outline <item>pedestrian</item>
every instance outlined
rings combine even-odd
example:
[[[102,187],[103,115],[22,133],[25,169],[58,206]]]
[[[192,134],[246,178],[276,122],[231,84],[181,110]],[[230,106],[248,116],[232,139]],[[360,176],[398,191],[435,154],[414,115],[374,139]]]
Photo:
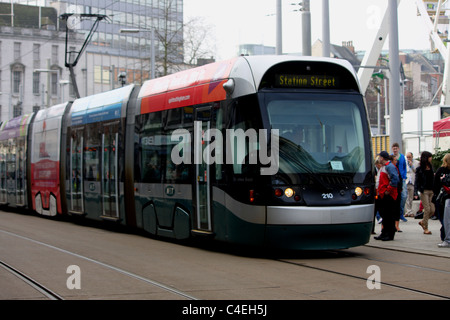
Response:
[[[445,248],[450,248],[450,198],[445,201],[444,213],[443,222],[443,226],[445,230],[445,236],[443,240],[443,242],[438,244],[438,247]]]
[[[450,155],[448,152],[443,158],[441,167],[438,168],[435,173],[433,186],[434,196],[437,198],[443,186],[442,184],[442,180],[445,175],[450,174]],[[443,242],[445,238],[444,217],[445,201],[436,201],[435,206],[435,214],[439,219],[441,223],[441,228],[440,233],[441,239]]]
[[[397,186],[398,196],[396,200],[396,209],[397,213],[394,217],[396,232],[402,232],[402,231],[399,226],[399,221],[401,217],[401,197],[403,185],[402,178],[401,180],[400,175],[398,167],[398,160],[399,156],[391,155],[390,158],[392,163],[395,167],[399,176],[399,181]]]
[[[395,216],[398,215],[398,208],[396,204],[396,200],[398,196],[398,189],[399,177],[397,169],[391,162],[390,155],[385,151],[383,151],[379,154],[382,165],[383,165],[380,171],[378,190],[377,189],[379,200],[379,209],[382,219],[382,233],[378,236],[373,238],[377,240],[388,241],[393,240],[396,232],[395,223]]]
[[[432,233],[428,229],[428,221],[435,211],[435,207],[432,201],[434,195],[433,188],[434,178],[434,174],[431,162],[432,158],[432,154],[427,151],[423,151],[421,155],[419,167],[416,169],[415,186],[415,191],[419,193],[424,208],[424,212],[423,219],[418,223],[423,229],[425,234],[431,235]]]
[[[372,234],[375,234],[375,219],[378,215],[379,217],[379,199],[377,191],[378,191],[379,182],[380,172],[383,165],[382,164],[380,157],[377,157],[375,160],[375,174],[376,172],[375,181],[375,190],[376,194],[375,197],[375,201],[374,216],[373,221]]]
[[[392,144],[392,149],[393,155],[398,158],[397,159],[398,161],[396,165],[399,170],[402,186],[401,185],[402,191],[401,190],[400,209],[400,219],[405,222],[409,221],[404,217],[404,209],[407,197],[407,188],[406,184],[407,174],[407,167],[406,160],[405,156],[401,153],[400,152],[400,148],[399,144],[396,142]]]
[[[416,213],[413,213],[412,208],[413,200],[418,198],[414,191],[415,173],[416,169],[419,165],[419,161],[415,160],[412,152],[407,152],[406,156],[407,162],[407,176],[406,180],[407,196],[405,204],[405,212],[404,217],[414,217]]]

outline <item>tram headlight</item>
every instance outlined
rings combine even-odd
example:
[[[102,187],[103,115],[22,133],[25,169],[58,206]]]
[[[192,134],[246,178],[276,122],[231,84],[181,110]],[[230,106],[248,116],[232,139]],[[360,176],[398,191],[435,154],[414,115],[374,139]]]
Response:
[[[286,197],[291,198],[293,196],[294,196],[295,193],[293,189],[291,188],[286,188],[284,194],[285,192]]]
[[[356,187],[358,188],[355,188],[355,194],[359,197],[361,194],[362,196],[363,190],[361,187]]]

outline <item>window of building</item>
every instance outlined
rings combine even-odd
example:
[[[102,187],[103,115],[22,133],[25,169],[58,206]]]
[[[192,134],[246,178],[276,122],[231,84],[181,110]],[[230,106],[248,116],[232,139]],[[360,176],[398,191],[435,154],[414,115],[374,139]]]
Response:
[[[16,60],[20,60],[21,54],[21,43],[18,42],[14,42],[14,59]]]
[[[94,67],[94,82],[97,83],[109,84],[110,82],[110,71],[109,67],[95,66]]]
[[[13,71],[13,92],[14,94],[18,94],[20,93],[20,89],[22,82],[22,72],[20,71]]]
[[[39,66],[40,62],[40,44],[33,44],[33,57],[34,65],[38,64]]]
[[[22,110],[21,105],[15,105],[13,109],[13,117],[15,117],[13,118],[18,117],[22,115]]]
[[[57,95],[58,93],[58,74],[53,72],[51,74],[51,94],[53,95]]]
[[[38,95],[40,94],[40,72],[34,72],[33,75],[33,94]]]
[[[58,64],[58,45],[52,45],[52,63],[54,64]]]

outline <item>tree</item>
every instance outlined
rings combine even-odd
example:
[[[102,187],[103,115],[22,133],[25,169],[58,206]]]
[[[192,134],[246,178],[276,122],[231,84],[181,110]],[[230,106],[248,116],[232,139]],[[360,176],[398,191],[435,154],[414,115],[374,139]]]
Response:
[[[156,60],[156,77],[160,77],[185,69],[186,67],[185,63],[189,65],[196,65],[198,59],[207,59],[213,57],[215,50],[215,45],[212,33],[213,27],[205,23],[204,19],[199,17],[190,18],[185,24],[183,20],[182,10],[178,6],[182,5],[182,2],[178,0],[159,0],[159,9],[162,14],[156,25],[153,25],[154,29]],[[138,26],[148,30],[148,26]],[[150,69],[150,67],[145,66],[144,68]],[[147,36],[151,33],[147,32]]]
[[[204,18],[200,17],[192,17],[185,23],[184,28],[184,45],[185,63],[189,65],[196,65],[198,59],[206,59],[210,58],[214,56],[215,48],[215,42],[212,36],[213,32],[213,26],[209,25],[205,22]]]
[[[163,19],[159,20],[159,26],[155,28],[155,37],[158,41],[161,49],[157,58],[159,58],[160,65],[159,76],[164,76],[180,70],[180,66],[183,62],[183,54],[184,56],[183,47],[183,18],[176,6],[182,4],[179,0],[161,0],[159,1],[165,5],[160,9],[163,10]]]

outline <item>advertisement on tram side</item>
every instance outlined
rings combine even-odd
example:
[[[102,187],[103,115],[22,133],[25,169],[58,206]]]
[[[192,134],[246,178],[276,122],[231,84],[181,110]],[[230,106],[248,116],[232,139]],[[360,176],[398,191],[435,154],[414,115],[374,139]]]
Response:
[[[61,207],[60,186],[60,167],[61,123],[66,104],[61,104],[48,109],[41,110],[37,114],[33,126],[31,153],[31,189],[33,209],[40,214],[54,216],[62,211]]]

